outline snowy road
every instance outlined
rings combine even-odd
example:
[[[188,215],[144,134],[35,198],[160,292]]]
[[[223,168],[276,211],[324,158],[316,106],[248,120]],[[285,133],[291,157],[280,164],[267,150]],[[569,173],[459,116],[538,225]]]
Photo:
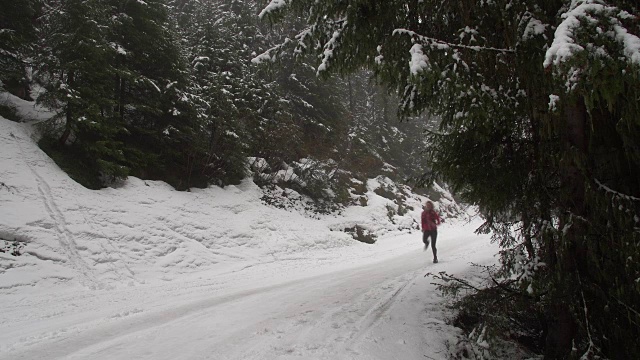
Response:
[[[456,330],[443,322],[446,316],[441,299],[424,275],[428,271],[466,272],[470,262],[491,262],[496,249],[487,245],[487,239],[470,235],[470,228],[451,229],[455,236],[439,246],[443,261],[437,265],[430,262],[430,251],[425,253],[417,245],[402,252],[387,251],[366,259],[334,257],[317,266],[317,259],[302,259],[284,264],[276,262],[216,275],[214,280],[202,278],[161,285],[83,292],[72,291],[52,297],[41,294],[14,300],[9,310],[28,318],[13,323],[16,333],[0,328],[8,336],[1,346],[0,359],[179,359],[439,359],[447,357],[446,341],[455,342]]]
[[[452,219],[442,226],[438,241],[440,264],[431,264],[431,253],[421,251],[421,233],[409,231],[417,224],[425,197],[406,192],[405,214],[390,216],[390,210],[399,211],[399,204],[376,193],[377,188],[392,185],[386,177],[366,180],[366,206],[350,205],[340,215],[312,216],[296,208],[289,211],[265,205],[260,199],[265,193],[248,178],[237,185],[178,192],[164,183],[130,178],[120,187],[94,191],[83,188],[69,178],[37,147],[31,127],[0,118],[0,239],[22,242],[25,251],[20,257],[0,252],[0,359],[447,359],[447,342],[455,343],[458,330],[445,323],[448,313],[443,300],[423,275],[427,272],[472,273],[469,263],[491,263],[497,250],[485,237],[472,234],[476,224],[466,226]],[[356,242],[343,230],[358,225],[379,236],[374,246]],[[452,204],[451,196],[443,190],[439,205]]]

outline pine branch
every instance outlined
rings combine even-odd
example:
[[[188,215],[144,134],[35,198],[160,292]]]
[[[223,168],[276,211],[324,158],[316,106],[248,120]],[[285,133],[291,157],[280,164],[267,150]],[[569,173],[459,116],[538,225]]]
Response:
[[[490,51],[504,53],[508,53],[515,54],[515,49],[504,49],[492,47],[476,46],[467,45],[459,44],[455,44],[441,40],[417,34],[416,32],[406,29],[401,28],[393,30],[393,35],[401,34],[405,34],[416,38],[422,42],[429,44],[429,46],[434,47],[441,50],[445,50],[450,48],[454,48],[470,50],[477,51]]]
[[[470,289],[472,289],[476,291],[480,291],[480,289],[472,285],[467,281],[463,279],[450,275],[443,271],[437,274],[437,275],[430,272],[425,274],[424,277],[430,276],[436,279],[439,279],[446,282],[452,281],[457,283],[463,286],[463,288]],[[433,283],[431,284],[437,285],[441,285],[443,284]]]
[[[594,179],[599,188],[610,194],[614,197],[620,198],[631,201],[640,201],[640,198],[629,195],[624,194],[614,190],[610,188],[602,183],[597,179]]]

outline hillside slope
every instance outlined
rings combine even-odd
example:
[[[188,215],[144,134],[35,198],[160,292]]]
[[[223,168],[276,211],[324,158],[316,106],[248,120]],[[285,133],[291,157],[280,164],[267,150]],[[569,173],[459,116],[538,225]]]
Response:
[[[355,206],[345,209],[342,214],[310,217],[303,212],[274,208],[261,203],[263,191],[248,179],[237,186],[217,187],[179,192],[162,182],[146,181],[131,177],[119,188],[89,190],[77,184],[56,166],[36,145],[34,131],[31,126],[0,119],[0,238],[8,242],[18,241],[23,247],[21,257],[0,252],[0,288],[5,291],[26,286],[67,284],[98,288],[174,279],[183,274],[195,274],[212,269],[237,269],[259,263],[303,257],[310,251],[327,251],[334,248],[365,247],[372,253],[384,245],[384,238],[410,231],[418,222],[421,205],[427,198],[413,195],[405,201],[411,210],[402,216],[389,214],[389,209],[398,209],[394,202],[375,193],[375,189],[385,182],[384,178],[368,180],[368,206]],[[357,224],[380,237],[380,241],[373,246],[360,243],[341,230]]]

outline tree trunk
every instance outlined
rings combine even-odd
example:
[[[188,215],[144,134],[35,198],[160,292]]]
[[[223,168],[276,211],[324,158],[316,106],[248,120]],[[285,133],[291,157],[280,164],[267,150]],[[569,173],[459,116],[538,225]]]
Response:
[[[124,123],[125,111],[125,82],[120,76],[119,78],[119,88],[118,92],[119,96],[118,95],[119,107],[119,113],[121,122]]]
[[[355,107],[353,96],[353,90],[352,79],[350,75],[348,77],[348,82],[349,102],[349,114],[352,119],[354,117]]]
[[[68,102],[66,109],[66,116],[65,129],[62,135],[59,140],[59,143],[63,146],[67,144],[72,132],[72,125],[74,120],[73,118],[74,114],[73,109],[73,105]],[[74,73],[70,72],[68,75],[68,86],[71,87],[73,86],[74,78]]]
[[[530,214],[525,211],[522,218],[523,224],[523,230],[524,244],[528,255],[531,260],[535,257],[535,251],[533,245],[531,233],[531,225]]]
[[[381,94],[382,98],[382,114],[384,123],[387,124],[389,123],[388,108],[388,95],[384,89],[381,90],[383,90]]]
[[[563,239],[564,243],[558,250],[558,263],[552,269],[558,280],[555,291],[557,299],[547,312],[547,320],[548,330],[545,347],[545,359],[564,359],[570,356],[577,327],[570,305],[574,303],[580,289],[578,281],[580,273],[584,273],[586,264],[585,223],[580,218],[587,217],[585,205],[585,181],[582,163],[587,156],[587,114],[583,99],[579,98],[576,102],[566,105],[564,122],[559,126],[562,135],[561,140],[564,145],[562,150],[563,156],[559,164],[562,186],[560,209],[563,210],[561,225],[572,224]]]

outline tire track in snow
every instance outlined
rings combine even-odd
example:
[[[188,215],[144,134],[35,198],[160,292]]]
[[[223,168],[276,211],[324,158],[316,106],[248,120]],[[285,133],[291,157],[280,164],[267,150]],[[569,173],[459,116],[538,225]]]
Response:
[[[159,328],[169,326],[173,323],[179,323],[196,317],[200,314],[216,310],[218,307],[245,300],[249,300],[253,297],[261,297],[272,292],[297,286],[311,280],[311,279],[301,279],[283,283],[241,291],[235,293],[213,297],[158,311],[124,318],[114,323],[100,326],[92,326],[88,324],[80,324],[57,334],[62,335],[50,339],[55,341],[49,344],[43,341],[39,344],[21,351],[7,354],[11,357],[4,358],[0,355],[0,360],[41,359],[39,358],[58,359],[71,357],[86,358],[93,358],[93,356],[84,356],[88,350],[95,355],[100,354],[99,358],[124,358],[105,353],[105,349],[109,349],[112,344],[116,344],[120,341],[143,336],[148,332],[152,332]],[[323,278],[324,274],[316,277]]]
[[[89,265],[83,261],[71,232],[68,228],[64,215],[57,205],[53,197],[51,189],[49,185],[46,181],[34,168],[30,161],[26,159],[25,163],[35,178],[37,185],[38,191],[41,197],[45,208],[54,223],[58,240],[60,247],[66,255],[69,262],[74,269],[78,271],[81,277],[80,282],[86,286],[93,286],[101,284],[93,275]],[[14,137],[23,158],[28,159],[20,142],[21,138]]]
[[[226,340],[236,348],[224,359],[254,359],[258,360],[298,358],[321,359],[351,359],[358,358],[357,345],[366,340],[370,332],[386,320],[385,315],[389,313],[408,290],[413,286],[415,279],[421,276],[422,257],[420,253],[413,252],[385,262],[335,273],[304,285],[296,291],[307,294],[305,301],[296,301],[290,304],[284,312],[287,316],[282,316],[277,319],[271,318],[254,324],[254,337],[247,343],[246,332],[239,337],[232,337]]]
[[[370,348],[369,343],[381,340],[371,337],[390,322],[401,302],[410,301],[407,297],[427,272],[435,272],[446,269],[453,264],[464,264],[465,269],[470,265],[466,263],[467,255],[487,245],[475,244],[470,248],[466,242],[448,239],[450,244],[444,243],[441,249],[444,260],[438,264],[431,264],[431,252],[416,251],[376,265],[353,269],[305,286],[297,291],[316,294],[316,299],[306,300],[292,306],[286,317],[277,320],[270,319],[254,324],[254,338],[249,340],[245,337],[232,338],[226,339],[244,351],[235,351],[225,359],[297,359],[301,358],[320,359],[356,359],[366,357],[361,351]],[[421,316],[422,308],[413,316]],[[318,294],[319,287],[326,289]]]
[[[181,356],[190,357],[183,352],[188,348],[203,354],[214,349],[222,351],[220,359],[277,359],[290,348],[297,348],[307,354],[312,353],[315,345],[321,353],[327,350],[316,338],[316,324],[321,326],[320,336],[325,337],[331,330],[332,316],[354,316],[354,311],[370,307],[372,301],[358,303],[359,299],[373,291],[372,299],[379,305],[368,312],[371,321],[362,321],[363,326],[371,325],[390,308],[407,284],[397,282],[400,269],[396,269],[387,277],[380,268],[383,264],[378,263],[354,269],[347,269],[272,285],[223,294],[151,312],[145,312],[116,320],[80,323],[68,327],[50,339],[48,333],[36,344],[20,349],[23,345],[15,344],[15,350],[5,353],[11,360],[40,358],[117,359],[133,358],[156,359],[174,359],[170,349],[164,349],[166,336],[173,338],[178,336],[183,347]],[[312,321],[304,326],[301,332],[289,326],[291,322],[301,319],[298,315],[303,304],[319,310],[320,324]],[[342,329],[337,331],[347,339],[356,336],[361,327],[356,324],[360,315],[355,314],[356,329]],[[329,293],[329,299],[340,304],[356,302],[353,306],[328,306],[328,312],[322,312],[327,300],[318,295]],[[197,331],[204,339],[183,338],[180,334],[187,334],[200,326],[214,334]],[[271,336],[257,341],[255,334],[263,329],[275,329],[264,333],[275,336],[284,336],[279,342]],[[140,338],[142,342],[159,341],[150,352],[131,340]],[[387,284],[389,279],[398,286],[390,286],[382,292],[378,289],[370,290],[372,284]],[[372,269],[377,269],[374,278],[355,289],[353,285],[367,278]],[[312,337],[303,336],[300,342],[290,343],[301,333],[308,333]],[[208,322],[224,324],[212,331]],[[331,348],[337,351],[344,346],[344,341],[337,344]],[[391,295],[380,301],[376,295]],[[286,326],[283,332],[276,328],[281,325]],[[259,303],[261,311],[252,310]],[[306,348],[300,348],[300,344],[305,344]],[[385,280],[380,282],[381,274]],[[129,347],[134,344],[135,350]]]
[[[386,314],[401,300],[404,293],[411,288],[415,279],[420,276],[413,271],[410,276],[405,275],[389,279],[378,286],[359,294],[345,305],[328,312],[310,329],[312,333],[317,327],[333,328],[342,334],[335,339],[339,345],[333,352],[345,354],[358,355],[358,351],[353,349],[368,336],[372,329],[384,322]],[[343,320],[343,323],[336,322],[336,319]],[[379,291],[381,286],[384,291]]]
[[[0,355],[2,359],[62,358],[67,359],[135,359],[172,360],[177,358],[266,360],[273,359],[360,359],[393,358],[398,354],[407,354],[400,348],[408,345],[398,344],[398,336],[413,342],[408,344],[425,344],[422,335],[408,336],[411,332],[421,334],[424,306],[415,306],[415,299],[422,303],[424,294],[415,292],[424,284],[421,277],[426,271],[444,269],[441,264],[430,265],[428,256],[418,249],[377,262],[361,264],[281,283],[263,280],[238,287],[231,285],[244,278],[239,272],[224,278],[231,287],[219,286],[209,288],[195,297],[180,292],[180,299],[167,295],[179,293],[162,291],[162,286],[140,294],[143,298],[151,295],[162,299],[150,303],[158,306],[146,306],[131,316],[104,319],[91,317],[69,323],[56,338],[45,337],[33,345],[17,342]],[[445,341],[447,337],[436,337],[431,343],[418,348],[410,358],[421,358],[438,341]],[[464,259],[454,260],[456,246],[449,247],[453,269],[463,270],[469,268]],[[108,315],[130,311],[134,306],[118,306]],[[441,301],[432,296],[431,301],[434,306],[440,306]],[[407,318],[416,319],[408,327],[402,322]]]
[[[367,336],[371,329],[383,320],[383,318],[391,309],[395,305],[402,299],[402,295],[413,285],[413,281],[420,276],[415,274],[410,276],[408,280],[403,280],[396,289],[392,289],[387,293],[388,297],[384,298],[371,308],[363,318],[359,322],[358,329],[347,344],[347,348],[348,348],[357,343]]]

